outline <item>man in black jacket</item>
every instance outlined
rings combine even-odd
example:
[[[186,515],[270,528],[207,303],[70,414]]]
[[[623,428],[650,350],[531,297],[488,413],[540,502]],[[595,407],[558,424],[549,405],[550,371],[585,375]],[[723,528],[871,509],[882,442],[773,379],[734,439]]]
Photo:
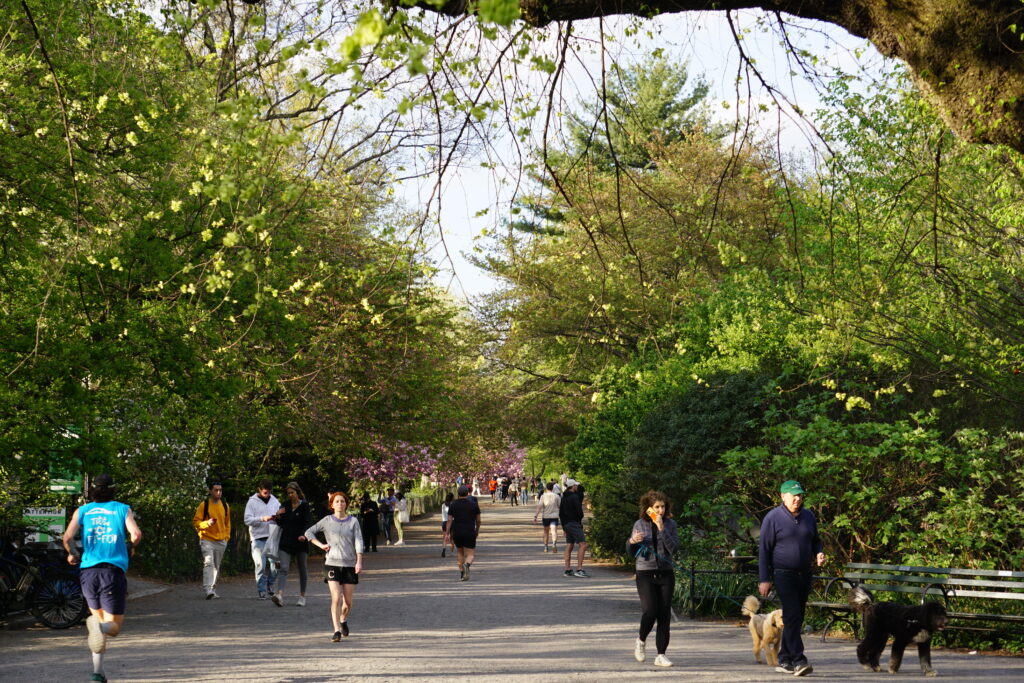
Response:
[[[578,491],[579,483],[575,479],[569,478],[566,482],[566,489],[562,495],[559,510],[559,519],[564,531],[566,544],[564,555],[564,576],[571,577],[585,578],[589,577],[582,567],[587,545],[582,523],[584,514],[583,510],[582,499]],[[578,548],[577,555],[576,570],[571,570],[571,560],[574,547]]]

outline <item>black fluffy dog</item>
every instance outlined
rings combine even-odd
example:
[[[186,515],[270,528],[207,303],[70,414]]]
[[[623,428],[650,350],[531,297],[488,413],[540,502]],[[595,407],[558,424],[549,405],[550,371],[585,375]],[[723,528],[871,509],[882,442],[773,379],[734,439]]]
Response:
[[[857,647],[858,660],[866,670],[880,671],[879,661],[889,636],[894,636],[888,668],[889,672],[894,674],[898,672],[906,646],[912,642],[917,643],[920,666],[925,676],[936,676],[937,672],[932,668],[930,658],[930,641],[933,633],[946,627],[947,612],[941,603],[930,601],[915,606],[889,602],[876,602],[868,591],[860,587],[855,587],[848,592],[848,601],[862,616],[866,636]]]

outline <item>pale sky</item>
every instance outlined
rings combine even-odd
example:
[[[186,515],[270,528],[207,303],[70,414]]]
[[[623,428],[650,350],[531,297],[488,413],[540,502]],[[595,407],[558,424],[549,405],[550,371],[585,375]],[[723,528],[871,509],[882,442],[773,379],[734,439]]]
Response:
[[[769,111],[759,121],[765,130],[776,130],[781,116],[768,94],[758,83],[752,83],[749,99],[746,81],[737,84],[739,51],[722,11],[668,15],[641,23],[653,36],[642,30],[630,40],[621,39],[623,27],[632,20],[620,17],[605,21],[605,34],[621,37],[610,47],[628,62],[638,61],[643,54],[657,47],[689,64],[691,79],[702,75],[712,88],[707,100],[716,118],[732,123],[738,108],[746,112],[749,104],[770,103]],[[455,298],[473,297],[493,289],[496,283],[462,257],[473,248],[473,238],[486,229],[501,229],[500,219],[507,216],[511,190],[499,182],[500,177],[518,173],[511,149],[507,159],[490,160],[508,163],[507,169],[488,170],[478,166],[484,157],[466,160],[460,169],[448,169],[442,197],[441,222],[451,261],[441,265],[446,271],[437,278],[438,284],[448,288]],[[755,25],[760,13],[744,12],[739,14],[739,28],[750,28],[742,43],[768,82],[809,114],[820,107],[820,100],[813,85],[800,75],[790,74],[795,66],[788,60],[777,33],[770,34]],[[876,73],[884,59],[865,41],[827,24],[800,22],[807,30],[801,35],[794,31],[791,40],[819,57],[823,63],[854,73]],[[810,157],[813,137],[808,125],[782,108],[780,150]],[[591,77],[586,76],[583,65],[567,71],[563,92],[568,99],[573,88],[585,99],[593,99]],[[403,189],[402,196],[422,207],[436,178],[428,178],[418,184],[408,183]],[[446,260],[438,237],[432,255],[438,262]],[[597,35],[596,19],[576,33]],[[586,65],[592,74],[599,72],[599,63],[595,54],[593,65]],[[435,221],[433,228],[435,237],[439,228]],[[863,53],[854,57],[855,49]]]

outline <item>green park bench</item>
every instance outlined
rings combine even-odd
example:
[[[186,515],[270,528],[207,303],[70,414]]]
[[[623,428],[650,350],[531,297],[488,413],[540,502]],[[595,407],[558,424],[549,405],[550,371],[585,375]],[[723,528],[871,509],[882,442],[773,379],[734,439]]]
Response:
[[[931,599],[941,601],[945,606],[951,623],[948,628],[982,631],[997,631],[998,627],[966,625],[958,622],[976,622],[1024,624],[1024,572],[1014,571],[859,563],[846,563],[843,575],[828,580],[821,600],[807,602],[808,606],[822,610],[827,614],[828,620],[822,634],[823,641],[832,626],[838,622],[846,622],[856,635],[858,631],[857,612],[846,602],[846,592],[850,587],[860,586],[870,591],[879,600],[889,599],[883,593],[904,593],[918,597],[921,602]],[[993,611],[1003,605],[1015,608],[1013,612]]]

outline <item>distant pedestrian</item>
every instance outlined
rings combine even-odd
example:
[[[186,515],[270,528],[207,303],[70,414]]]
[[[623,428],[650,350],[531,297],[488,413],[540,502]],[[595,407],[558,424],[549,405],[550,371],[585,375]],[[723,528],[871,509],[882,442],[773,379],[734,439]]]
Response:
[[[512,478],[509,484],[508,492],[509,496],[510,504],[515,507],[518,504],[519,494],[519,478]]]
[[[801,634],[807,601],[813,579],[813,567],[824,565],[825,557],[814,514],[803,507],[805,491],[797,480],[788,480],[780,486],[781,504],[768,512],[762,521],[759,543],[759,593],[766,597],[774,585],[782,606],[784,626],[776,671],[801,676],[809,675],[813,670],[805,655]]]
[[[495,501],[498,483],[495,477],[493,475],[488,481],[488,489],[491,499],[492,505]]]
[[[408,508],[408,502],[405,497],[404,493],[400,492],[395,495],[394,521],[398,538],[396,546],[404,545],[404,523],[408,521],[409,517]]]
[[[552,547],[552,552],[557,553],[557,539],[559,519],[559,510],[561,497],[553,492],[554,482],[548,482],[547,489],[538,501],[533,522],[537,523],[540,516],[542,527],[542,538],[545,552],[549,552],[549,541]]]
[[[347,512],[349,500],[347,494],[341,491],[330,494],[329,505],[332,512],[305,531],[304,536],[312,543],[326,552],[324,571],[324,580],[329,586],[331,597],[331,618],[332,642],[338,642],[349,635],[348,617],[351,610],[355,587],[358,583],[358,575],[362,572],[363,542],[358,521]],[[326,543],[321,543],[316,533],[323,533]]]
[[[377,503],[372,500],[368,492],[364,492],[359,512],[362,519],[362,530],[364,549],[373,552],[377,552],[377,541],[379,533],[379,507]]]
[[[198,532],[200,548],[203,559],[203,588],[206,599],[215,599],[219,597],[215,590],[220,567],[231,533],[231,523],[229,506],[223,499],[223,487],[220,481],[212,481],[209,487],[207,498],[198,505],[193,520],[193,526]]]
[[[559,516],[565,537],[566,547],[564,553],[564,576],[571,577],[586,578],[590,576],[582,568],[587,545],[583,527],[584,512],[581,498],[577,491],[578,481],[569,477],[566,481],[566,489],[560,499]],[[573,549],[577,550],[576,570],[571,569]]]
[[[672,558],[678,547],[677,525],[670,515],[669,499],[661,492],[651,490],[640,498],[640,518],[633,524],[632,532],[627,542],[627,553],[636,560],[636,583],[641,605],[641,617],[638,637],[635,644],[634,655],[638,663],[646,660],[646,638],[657,623],[656,639],[657,655],[654,661],[655,666],[669,667],[674,665],[666,656],[670,635],[671,607],[675,584],[675,578]]]
[[[291,481],[286,486],[287,499],[283,505],[284,512],[279,515],[277,522],[281,529],[281,535],[279,545],[279,561],[277,589],[276,595],[281,602],[276,604],[283,605],[285,586],[293,558],[299,573],[299,596],[295,604],[299,606],[305,606],[306,602],[305,596],[308,579],[307,567],[308,549],[308,541],[303,532],[314,522],[310,506],[297,482]]]
[[[442,549],[441,556],[443,559],[446,555],[446,549],[450,546],[453,553],[455,553],[455,547],[451,540],[451,536],[449,532],[449,511],[450,505],[453,501],[454,495],[449,491],[446,496],[441,508]]]
[[[385,538],[386,545],[392,545],[392,540],[391,527],[394,516],[395,506],[397,502],[393,488],[388,488],[385,495],[381,496],[377,501],[379,506],[381,518],[380,521],[382,531]]]
[[[458,489],[458,499],[451,503],[448,510],[449,518],[449,527],[452,539],[457,549],[458,565],[460,572],[460,580],[467,582],[470,578],[470,569],[475,557],[476,543],[481,524],[481,512],[476,500],[468,498],[469,488],[461,485]]]
[[[267,555],[266,551],[267,541],[270,534],[270,524],[274,522],[282,506],[278,500],[271,492],[272,484],[269,479],[262,479],[257,486],[257,492],[252,495],[247,502],[242,521],[249,527],[251,553],[254,566],[255,579],[258,599],[263,600],[267,598],[268,593],[273,597],[276,578],[276,567]]]
[[[93,481],[90,494],[92,501],[80,507],[74,512],[62,539],[68,554],[68,563],[81,566],[80,581],[83,595],[91,613],[87,619],[88,645],[92,655],[93,671],[90,681],[107,683],[103,663],[108,638],[116,637],[120,633],[124,619],[127,594],[126,574],[130,558],[143,536],[128,505],[114,501],[115,485],[110,474],[100,474]],[[81,528],[82,554],[79,556],[73,541]]]

